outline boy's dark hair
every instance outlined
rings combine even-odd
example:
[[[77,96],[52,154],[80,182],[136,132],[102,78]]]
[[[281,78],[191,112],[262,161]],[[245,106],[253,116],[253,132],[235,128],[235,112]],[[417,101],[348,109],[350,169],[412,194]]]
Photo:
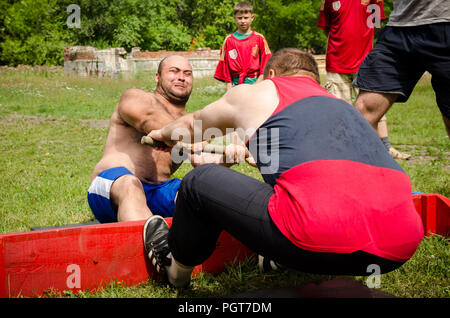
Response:
[[[243,1],[237,3],[234,8],[234,15],[241,13],[245,14],[246,13],[253,13],[253,7],[249,2]]]
[[[315,59],[311,54],[295,48],[286,48],[278,51],[270,58],[265,67],[264,72],[264,78],[268,78],[270,69],[274,70],[277,76],[291,76],[297,73],[303,73],[312,77],[320,84],[320,77],[317,63]]]

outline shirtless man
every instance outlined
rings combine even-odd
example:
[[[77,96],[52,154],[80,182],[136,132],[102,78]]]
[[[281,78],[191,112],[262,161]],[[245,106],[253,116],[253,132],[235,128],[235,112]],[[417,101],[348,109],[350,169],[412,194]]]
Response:
[[[155,79],[157,86],[153,94],[139,89],[129,89],[124,92],[110,119],[110,125],[103,156],[94,169],[88,194],[88,202],[93,213],[100,223],[148,219],[153,213],[164,217],[171,216],[174,208],[174,201],[180,182],[178,178],[169,179],[181,164],[172,162],[171,153],[160,149],[140,144],[141,137],[156,129],[160,128],[185,114],[185,106],[192,91],[193,79],[193,74],[191,65],[184,57],[173,55],[161,61]]]

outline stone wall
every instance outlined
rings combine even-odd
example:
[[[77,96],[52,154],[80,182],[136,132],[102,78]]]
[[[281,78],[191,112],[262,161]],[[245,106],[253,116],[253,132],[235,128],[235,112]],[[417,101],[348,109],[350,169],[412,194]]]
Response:
[[[159,51],[156,52],[142,51],[138,48],[133,48],[131,52],[127,53],[124,48],[112,48],[101,50],[92,47],[84,46],[71,46],[64,49],[64,73],[70,75],[86,76],[111,77],[119,75],[127,77],[140,72],[144,72],[155,73],[159,63],[164,57],[175,53],[186,57],[192,65],[195,78],[208,77],[213,77],[219,58],[220,50],[201,49],[194,51],[179,52]],[[316,56],[321,73],[324,71],[324,65],[325,61],[324,56]]]

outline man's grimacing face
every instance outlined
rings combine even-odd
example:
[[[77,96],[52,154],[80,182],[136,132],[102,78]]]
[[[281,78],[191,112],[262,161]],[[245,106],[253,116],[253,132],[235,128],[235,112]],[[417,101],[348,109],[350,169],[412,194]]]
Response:
[[[193,81],[193,72],[190,63],[184,58],[180,56],[170,56],[162,62],[161,74],[156,74],[156,80],[163,93],[170,99],[178,103],[186,103],[192,91]]]

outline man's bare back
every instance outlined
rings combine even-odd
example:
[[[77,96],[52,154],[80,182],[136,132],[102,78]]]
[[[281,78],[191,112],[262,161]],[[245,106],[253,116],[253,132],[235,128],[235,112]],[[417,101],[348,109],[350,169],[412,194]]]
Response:
[[[112,167],[123,166],[129,170],[142,181],[149,183],[159,183],[167,181],[180,165],[172,162],[170,152],[163,151],[152,147],[141,144],[140,140],[146,133],[138,130],[130,125],[122,118],[119,110],[120,102],[116,107],[110,120],[110,125],[103,156],[94,169],[91,181],[101,172]],[[147,120],[154,122],[154,129],[158,129],[163,127],[165,122],[170,122],[185,114],[184,107],[174,106],[166,103],[153,93],[146,92],[142,90],[133,89],[133,92],[125,92],[121,102],[126,104],[126,95],[141,95],[139,98],[143,106],[148,108],[150,115]]]

